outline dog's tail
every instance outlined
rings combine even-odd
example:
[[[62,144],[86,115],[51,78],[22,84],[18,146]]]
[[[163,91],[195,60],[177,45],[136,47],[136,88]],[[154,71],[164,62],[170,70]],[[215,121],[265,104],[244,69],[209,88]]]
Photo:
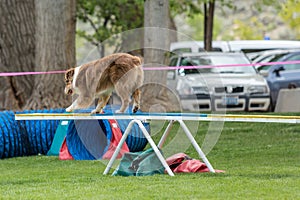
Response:
[[[138,74],[136,82],[136,87],[139,92],[138,88],[140,88],[143,84],[144,78],[144,74],[143,67],[144,61],[142,57],[134,56],[135,64],[135,68],[137,72],[138,70],[138,73],[136,74]],[[140,96],[140,93],[139,94]]]

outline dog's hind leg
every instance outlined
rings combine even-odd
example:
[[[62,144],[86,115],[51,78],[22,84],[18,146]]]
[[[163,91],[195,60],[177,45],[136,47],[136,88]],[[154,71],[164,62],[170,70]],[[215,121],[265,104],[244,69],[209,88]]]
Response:
[[[135,113],[140,109],[140,101],[141,91],[138,89],[136,89],[133,94],[132,96],[133,98],[133,105],[132,112]]]
[[[111,93],[108,94],[103,95],[102,94],[99,98],[96,108],[91,112],[92,114],[101,113],[103,108],[107,105],[107,101],[108,102],[111,95]]]
[[[115,86],[115,90],[118,96],[121,98],[122,104],[119,110],[115,111],[118,113],[124,113],[128,107],[130,102],[130,96],[128,90],[119,84]]]
[[[115,112],[120,113],[124,113],[126,109],[127,109],[129,105],[130,99],[129,97],[121,97],[122,103],[121,108]]]

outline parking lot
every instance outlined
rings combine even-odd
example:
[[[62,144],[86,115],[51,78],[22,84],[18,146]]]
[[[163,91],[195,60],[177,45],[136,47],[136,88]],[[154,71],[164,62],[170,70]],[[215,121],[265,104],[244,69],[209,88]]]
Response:
[[[204,52],[202,42],[179,42],[171,44],[171,51],[174,53],[170,60],[169,66],[178,66],[179,70],[168,70],[167,85],[178,95],[183,109],[191,111],[242,111],[274,111],[278,112],[297,111],[299,94],[298,89],[300,86],[300,42],[282,41],[234,41],[230,42],[213,42],[213,48],[215,52]]]

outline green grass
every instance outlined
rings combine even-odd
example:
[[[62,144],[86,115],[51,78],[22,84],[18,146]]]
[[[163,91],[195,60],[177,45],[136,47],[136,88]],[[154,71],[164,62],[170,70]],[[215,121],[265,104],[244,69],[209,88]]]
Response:
[[[216,145],[207,156],[214,168],[225,170],[227,173],[214,174],[210,173],[188,174],[176,174],[174,178],[167,175],[159,175],[143,177],[115,177],[102,175],[105,165],[100,161],[60,161],[57,157],[37,156],[15,158],[0,160],[0,199],[122,199],[300,199],[300,125],[256,123],[241,123],[233,122],[224,124],[222,133]],[[201,145],[209,123],[202,123],[196,138]],[[191,157],[198,158],[196,152],[190,147],[186,151]]]

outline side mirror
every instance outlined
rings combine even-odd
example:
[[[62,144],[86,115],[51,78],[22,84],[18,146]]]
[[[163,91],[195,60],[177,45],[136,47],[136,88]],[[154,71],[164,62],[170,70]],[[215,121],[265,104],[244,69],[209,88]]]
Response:
[[[265,77],[269,76],[268,75],[268,71],[266,70],[262,70],[258,72],[260,73],[258,74],[260,74]]]
[[[280,65],[278,67],[277,65],[273,71],[274,74],[275,72],[276,77],[280,77],[280,71],[284,71],[285,70],[284,66]]]
[[[258,69],[257,70],[259,73],[260,74],[265,77],[269,76],[268,75],[270,66],[260,66],[256,68]]]

